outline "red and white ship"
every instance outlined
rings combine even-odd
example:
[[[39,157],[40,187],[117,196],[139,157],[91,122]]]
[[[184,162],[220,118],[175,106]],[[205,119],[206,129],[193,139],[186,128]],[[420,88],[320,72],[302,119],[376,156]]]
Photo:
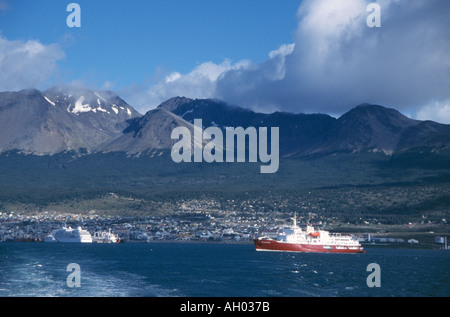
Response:
[[[254,240],[256,251],[268,251],[291,252],[304,252],[327,253],[364,253],[363,248],[355,237],[351,235],[332,234],[327,231],[321,230],[316,231],[313,226],[306,226],[306,230],[302,230],[297,224],[296,218],[294,215],[292,226],[284,228],[278,232],[276,239],[274,239],[267,237],[261,237]]]

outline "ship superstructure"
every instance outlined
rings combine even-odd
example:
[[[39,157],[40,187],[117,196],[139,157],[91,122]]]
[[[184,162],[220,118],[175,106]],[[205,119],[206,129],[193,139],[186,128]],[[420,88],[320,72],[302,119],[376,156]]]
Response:
[[[255,249],[258,251],[274,251],[297,252],[337,253],[364,253],[363,249],[356,237],[352,235],[345,235],[338,233],[333,233],[323,230],[316,230],[312,225],[307,225],[305,229],[300,228],[297,224],[296,215],[293,219],[293,225],[282,229],[278,232],[276,239],[265,237],[261,237],[254,240]]]
[[[80,226],[74,229],[70,227],[64,227],[54,231],[44,239],[45,242],[53,242],[76,243],[91,243],[93,242],[91,234],[87,230],[83,230]]]

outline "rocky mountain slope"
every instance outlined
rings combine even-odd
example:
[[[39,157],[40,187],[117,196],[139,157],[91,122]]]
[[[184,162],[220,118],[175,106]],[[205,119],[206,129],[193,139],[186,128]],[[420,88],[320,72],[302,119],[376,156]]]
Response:
[[[186,127],[192,132],[194,119],[202,119],[203,128],[218,127],[224,131],[226,127],[280,127],[280,156],[294,157],[343,152],[383,152],[388,155],[399,152],[419,150],[437,151],[450,146],[450,126],[429,121],[421,121],[410,119],[396,110],[376,105],[364,104],[356,107],[338,118],[323,114],[298,114],[279,112],[268,114],[254,112],[237,106],[233,106],[217,100],[176,97],[168,100],[155,109],[148,111],[145,115],[141,115],[117,95],[111,92],[55,88],[46,91],[30,90],[0,93],[0,152],[14,150],[37,155],[53,154],[71,150],[93,152],[124,152],[130,154],[150,153],[154,150],[170,149],[176,141],[171,139],[171,133],[175,127]]]
[[[66,91],[59,88],[54,88],[44,92],[36,90],[24,90],[17,92],[6,92],[0,93],[0,153],[11,150],[17,150],[25,153],[41,155],[60,153],[65,151],[85,149],[90,152],[101,144],[118,136],[128,125],[127,121],[136,117],[140,114],[119,97],[112,93],[104,92],[100,93],[86,90]]]

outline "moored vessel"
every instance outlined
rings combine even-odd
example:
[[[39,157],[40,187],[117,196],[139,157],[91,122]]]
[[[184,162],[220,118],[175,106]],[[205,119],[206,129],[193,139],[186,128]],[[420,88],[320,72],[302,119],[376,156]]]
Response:
[[[94,243],[119,243],[120,241],[119,237],[115,234],[111,232],[111,230],[107,231],[94,232],[94,234],[92,238]]]
[[[91,234],[87,230],[83,230],[80,226],[75,229],[69,227],[64,227],[54,231],[45,238],[44,242],[53,242],[76,243],[91,243],[93,242]]]
[[[294,215],[292,226],[286,227],[279,231],[275,239],[268,237],[261,237],[254,239],[254,243],[256,251],[268,251],[291,252],[304,252],[327,253],[364,253],[363,248],[357,239],[352,235],[344,235],[337,233],[333,233],[323,230],[316,231],[313,226],[307,225],[305,231],[297,225],[296,215]]]

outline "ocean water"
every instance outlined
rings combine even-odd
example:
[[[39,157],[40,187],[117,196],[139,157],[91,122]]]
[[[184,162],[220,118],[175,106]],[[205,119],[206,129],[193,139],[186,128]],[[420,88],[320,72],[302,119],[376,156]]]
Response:
[[[288,297],[446,297],[450,295],[450,251],[366,248],[366,254],[325,254],[256,252],[252,245],[239,244],[175,243],[137,244],[132,243],[116,244],[4,243],[0,243],[0,297]],[[366,280],[372,272],[366,271],[370,263],[377,263],[380,268],[379,275],[380,287],[369,287]],[[79,265],[79,287],[69,287],[67,279],[72,272],[66,270],[71,262]]]

